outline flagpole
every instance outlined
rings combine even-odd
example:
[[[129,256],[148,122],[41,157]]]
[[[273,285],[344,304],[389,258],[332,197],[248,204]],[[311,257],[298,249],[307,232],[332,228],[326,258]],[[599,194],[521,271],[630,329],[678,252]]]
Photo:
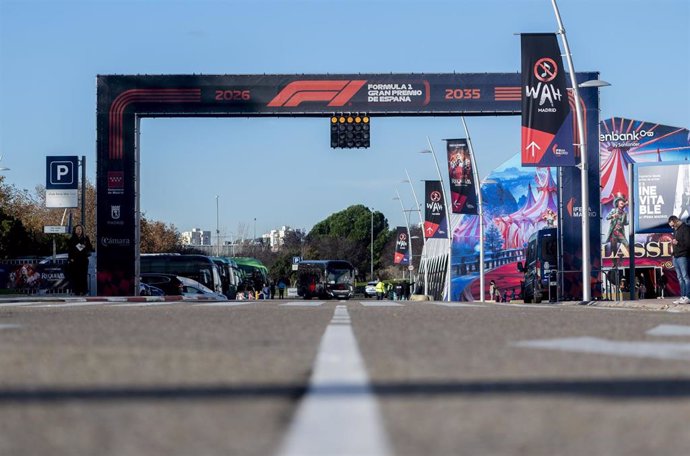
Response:
[[[484,236],[483,217],[483,203],[481,191],[481,186],[478,175],[478,165],[476,161],[470,136],[464,117],[460,117],[467,137],[473,170],[473,174],[475,189],[478,200],[479,231],[480,245],[479,253],[480,255],[480,266],[479,270],[480,278],[480,302],[484,302],[485,290]]]
[[[450,214],[448,208],[448,201],[442,176],[435,152],[432,145],[429,137],[427,135],[427,140],[437,171],[441,186],[444,203],[444,209],[446,218],[447,226],[448,250],[448,259],[446,279],[445,281],[446,301],[451,301],[451,290],[452,246],[452,233],[450,221]]]
[[[407,178],[407,181],[410,185],[417,209],[419,216],[420,222],[420,226],[422,230],[423,247],[421,260],[420,265],[420,270],[423,261],[424,267],[424,295],[427,296],[428,294],[428,277],[426,259],[426,234],[424,231],[424,220],[422,214],[420,205],[415,191],[407,169],[405,169],[405,173]]]
[[[409,265],[412,265],[412,239],[410,230],[409,217],[405,209],[404,205],[396,187],[396,195],[401,205],[401,208],[405,219],[408,238],[409,246]],[[411,270],[410,272],[410,282],[411,280]],[[404,277],[404,271],[403,273],[403,279]]]
[[[589,232],[589,192],[587,140],[585,136],[583,115],[575,72],[569,47],[564,27],[561,18],[558,7],[555,0],[551,0],[559,28],[558,35],[560,33],[564,48],[566,60],[569,68],[569,73],[574,100],[579,140],[579,145],[581,161],[580,165],[581,171],[581,218],[582,240],[582,282],[583,291],[582,298],[583,302],[589,302],[591,299],[591,258]]]

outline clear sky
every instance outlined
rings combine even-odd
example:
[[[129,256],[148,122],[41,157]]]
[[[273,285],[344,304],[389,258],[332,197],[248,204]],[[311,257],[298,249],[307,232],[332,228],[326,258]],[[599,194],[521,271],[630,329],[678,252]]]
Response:
[[[520,32],[556,32],[557,24],[550,0],[368,0],[271,1],[267,0],[147,0],[0,0],[0,153],[7,182],[29,190],[45,182],[45,157],[49,155],[86,155],[88,179],[95,182],[96,74],[251,74],[520,72]],[[328,119],[232,119],[216,118],[146,119],[142,121],[141,151],[141,208],[148,218],[174,224],[181,232],[197,227],[215,232],[217,194],[222,237],[251,236],[285,225],[307,230],[330,214],[360,203],[384,213],[392,226],[404,224],[402,207],[393,199],[397,188],[406,208],[414,206],[410,186],[402,182],[407,168],[420,197],[423,179],[437,179],[432,156],[420,154],[430,138],[438,156],[443,160],[444,139],[464,136],[460,119],[446,118],[372,118],[372,146],[368,149],[330,149]],[[680,0],[558,0],[576,71],[600,71],[600,77],[613,85],[601,91],[601,119],[618,116],[690,128],[690,1]],[[481,176],[485,176],[520,149],[520,117],[467,118]]]

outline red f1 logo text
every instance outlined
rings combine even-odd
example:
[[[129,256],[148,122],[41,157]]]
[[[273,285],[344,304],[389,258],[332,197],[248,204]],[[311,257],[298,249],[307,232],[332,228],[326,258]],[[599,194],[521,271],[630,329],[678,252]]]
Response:
[[[267,107],[295,107],[299,105],[303,102],[321,101],[328,102],[327,106],[332,107],[337,107],[342,106],[351,99],[354,95],[366,82],[366,80],[324,80],[322,81],[295,81],[290,83],[274,98],[268,103]]]

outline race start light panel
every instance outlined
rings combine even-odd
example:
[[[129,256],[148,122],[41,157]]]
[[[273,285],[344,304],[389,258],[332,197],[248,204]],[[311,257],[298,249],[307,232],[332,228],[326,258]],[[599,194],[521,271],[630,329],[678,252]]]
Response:
[[[366,148],[370,147],[370,118],[367,114],[354,113],[344,114],[334,114],[330,119],[331,123],[331,148]]]

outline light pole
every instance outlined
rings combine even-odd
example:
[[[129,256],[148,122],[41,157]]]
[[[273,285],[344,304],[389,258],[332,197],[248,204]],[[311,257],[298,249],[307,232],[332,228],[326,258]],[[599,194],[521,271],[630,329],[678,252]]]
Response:
[[[373,262],[374,258],[373,247],[374,243],[373,232],[373,227],[374,213],[372,208],[370,211],[371,216],[370,235],[370,256],[371,254],[370,263],[370,280],[373,281],[374,279],[374,273]]]
[[[412,240],[409,223],[409,217],[403,203],[398,191],[396,187],[396,196],[393,200],[399,200],[401,207],[405,220],[408,238],[409,246],[409,265],[412,265]],[[404,271],[403,273],[403,280],[404,278]],[[410,273],[410,280],[411,278],[411,271]]]
[[[215,196],[216,204],[216,256],[220,256],[220,244],[219,223],[219,196],[217,195]]]
[[[558,33],[561,37],[569,70],[569,74],[574,100],[577,124],[581,162],[580,161],[581,179],[581,200],[582,260],[583,302],[589,302],[591,298],[591,263],[589,229],[589,188],[587,140],[585,133],[584,118],[580,101],[580,96],[573,63],[565,31],[556,1],[552,0],[552,4],[559,28]],[[604,81],[587,81],[581,87],[593,87],[610,85]]]
[[[409,174],[405,168],[405,172],[407,179],[402,181],[403,183],[408,182],[410,185],[415,202],[420,221],[420,227],[422,228],[422,232],[423,246],[422,255],[420,263],[420,270],[423,263],[424,265],[424,296],[428,295],[428,279],[426,259],[426,238],[423,233],[424,227],[424,219],[421,211],[421,207],[418,200],[414,187],[410,178]]]
[[[430,153],[433,157],[436,168],[441,186],[444,203],[444,208],[447,225],[448,251],[448,258],[447,271],[445,283],[446,301],[450,301],[451,287],[451,279],[450,281],[452,262],[451,264],[452,248],[452,239],[450,219],[450,215],[448,209],[448,199],[445,190],[445,186],[436,155],[430,140],[427,135],[427,141],[430,149],[421,151],[421,153]]]
[[[473,178],[475,187],[475,191],[477,195],[479,224],[479,231],[480,251],[479,249],[480,256],[479,260],[480,264],[480,302],[484,302],[485,283],[484,242],[483,211],[483,203],[481,191],[481,183],[478,176],[479,175],[478,166],[474,152],[472,143],[467,125],[463,116],[461,119],[467,138],[473,171]]]

